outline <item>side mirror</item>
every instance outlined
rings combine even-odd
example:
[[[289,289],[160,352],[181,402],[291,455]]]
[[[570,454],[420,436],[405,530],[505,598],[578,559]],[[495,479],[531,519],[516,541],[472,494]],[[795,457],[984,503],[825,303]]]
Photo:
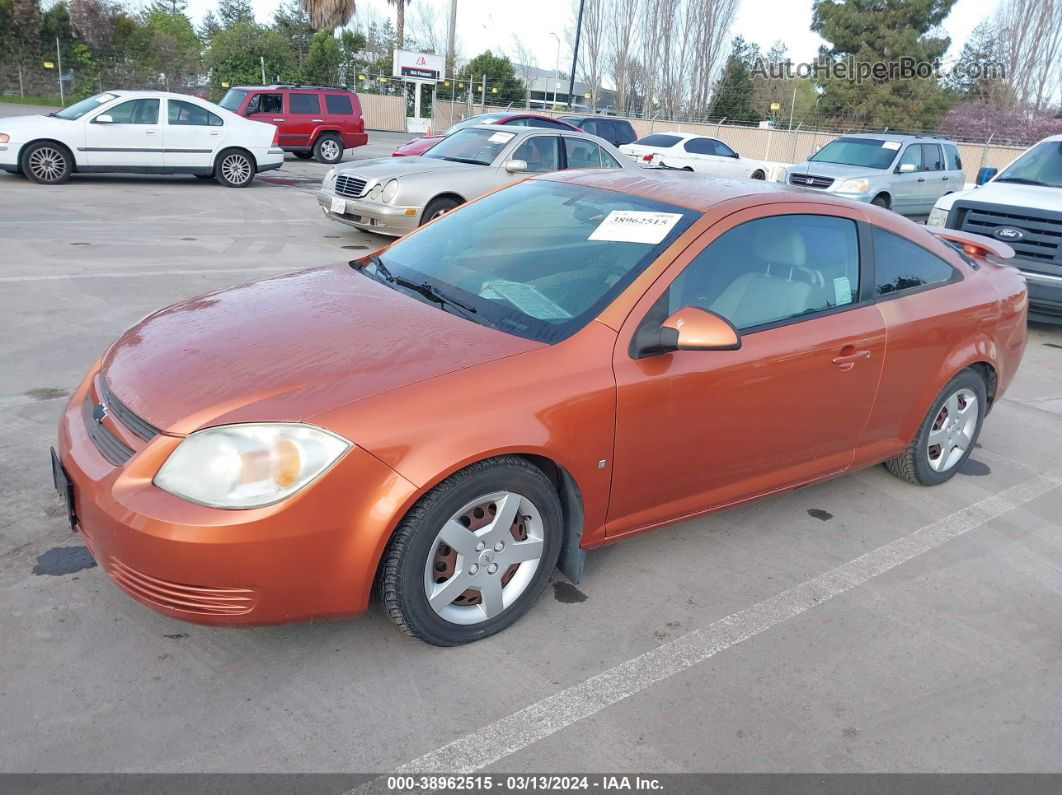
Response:
[[[505,162],[504,167],[507,172],[512,173],[523,173],[528,171],[528,165],[525,160],[513,159]]]
[[[739,153],[735,152],[734,152],[732,156],[735,159],[740,159],[740,157]]]
[[[975,181],[976,186],[980,186],[988,182],[995,177],[998,172],[998,169],[993,167],[982,167],[977,173]]]
[[[93,119],[94,123],[108,124],[113,123],[113,119],[111,115],[107,114],[100,114]]]
[[[676,311],[657,328],[648,327],[639,330],[632,342],[635,359],[681,350],[714,351],[740,349],[742,343],[739,333],[731,323],[720,315],[699,308],[687,306]]]
[[[897,168],[897,173],[911,173],[916,170],[915,165],[911,163],[903,163]]]

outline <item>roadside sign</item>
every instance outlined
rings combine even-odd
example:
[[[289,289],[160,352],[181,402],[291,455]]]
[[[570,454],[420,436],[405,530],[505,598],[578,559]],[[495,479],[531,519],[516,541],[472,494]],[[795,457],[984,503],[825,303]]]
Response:
[[[434,83],[440,80],[445,67],[444,56],[427,53],[422,53],[396,49],[394,53],[393,66],[393,77],[430,82]]]
[[[53,62],[49,61],[44,61],[42,66],[46,69],[53,69],[55,66]]]
[[[770,105],[770,109],[773,111],[780,110],[781,106],[779,102],[772,102]]]

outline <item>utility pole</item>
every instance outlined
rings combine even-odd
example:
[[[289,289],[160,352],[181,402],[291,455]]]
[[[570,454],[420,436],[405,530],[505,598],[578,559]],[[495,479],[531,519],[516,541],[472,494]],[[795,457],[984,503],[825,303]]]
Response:
[[[572,68],[570,76],[568,97],[569,103],[569,112],[574,112],[574,99],[573,101],[575,77],[577,65],[581,33],[581,29],[585,0],[580,0],[577,22],[576,35],[573,56]]]
[[[61,105],[65,105],[62,70],[60,44],[58,36],[56,39],[58,75],[59,81],[60,103]]]
[[[262,81],[262,86],[266,85],[266,75],[264,63],[264,56],[260,56],[261,75]]]
[[[450,7],[450,16],[448,32],[446,64],[445,68],[446,74],[452,78],[456,78],[455,50],[456,38],[457,0],[451,0]]]
[[[553,108],[555,108],[557,103],[557,95],[560,81],[559,60],[561,42],[559,37],[554,31],[549,34],[556,39],[557,44],[554,73],[555,72],[553,99]]]

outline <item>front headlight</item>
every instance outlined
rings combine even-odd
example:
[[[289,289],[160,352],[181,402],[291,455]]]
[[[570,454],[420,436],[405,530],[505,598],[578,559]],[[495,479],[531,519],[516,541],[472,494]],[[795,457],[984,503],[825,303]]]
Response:
[[[838,192],[849,193],[866,193],[869,189],[869,180],[866,178],[857,178],[855,179],[848,179],[842,180],[836,184],[835,190]]]
[[[943,227],[946,225],[948,214],[948,210],[941,208],[934,207],[929,214],[926,225]]]
[[[350,442],[326,430],[303,424],[276,424],[254,423],[210,428],[193,433],[181,442],[165,462],[153,480],[156,486],[179,497],[212,507],[230,509],[243,509],[265,506],[282,500],[298,491],[325,471],[352,446]]]
[[[388,203],[392,201],[397,193],[398,187],[398,180],[391,179],[384,187],[382,191],[381,198],[383,202]]]
[[[378,184],[371,189],[369,196],[372,200],[379,200],[382,193],[383,189],[382,185]]]

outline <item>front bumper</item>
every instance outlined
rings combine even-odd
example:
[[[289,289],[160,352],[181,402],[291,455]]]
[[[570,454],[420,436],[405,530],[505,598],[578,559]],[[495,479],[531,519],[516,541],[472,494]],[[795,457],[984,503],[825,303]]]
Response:
[[[104,419],[133,451],[131,458],[117,466],[107,460],[89,434],[83,406],[87,399],[94,402],[100,398],[91,375],[74,394],[59,420],[59,456],[63,470],[73,486],[73,512],[87,547],[106,574],[131,597],[165,615],[202,624],[246,625],[354,615],[366,610],[377,563],[397,516],[416,491],[414,486],[369,454],[355,447],[309,487],[279,504],[251,510],[221,510],[193,504],[154,487],[152,477],[181,439],[162,433],[145,443],[125,432],[111,413]]]
[[[394,206],[343,197],[331,191],[322,190],[317,192],[317,199],[323,213],[330,219],[362,230],[395,237],[400,237],[412,231],[418,227],[423,208]],[[343,200],[345,210],[342,214],[331,212],[331,204],[333,199]]]
[[[19,165],[17,161],[17,155],[21,145],[9,142],[5,144],[0,144],[0,170],[12,173],[18,173],[19,169]]]
[[[1032,321],[1062,324],[1062,276],[1047,274],[1037,271],[1027,269],[1021,260],[1015,259],[1007,262],[1019,268],[1026,279],[1029,296],[1029,316]]]

